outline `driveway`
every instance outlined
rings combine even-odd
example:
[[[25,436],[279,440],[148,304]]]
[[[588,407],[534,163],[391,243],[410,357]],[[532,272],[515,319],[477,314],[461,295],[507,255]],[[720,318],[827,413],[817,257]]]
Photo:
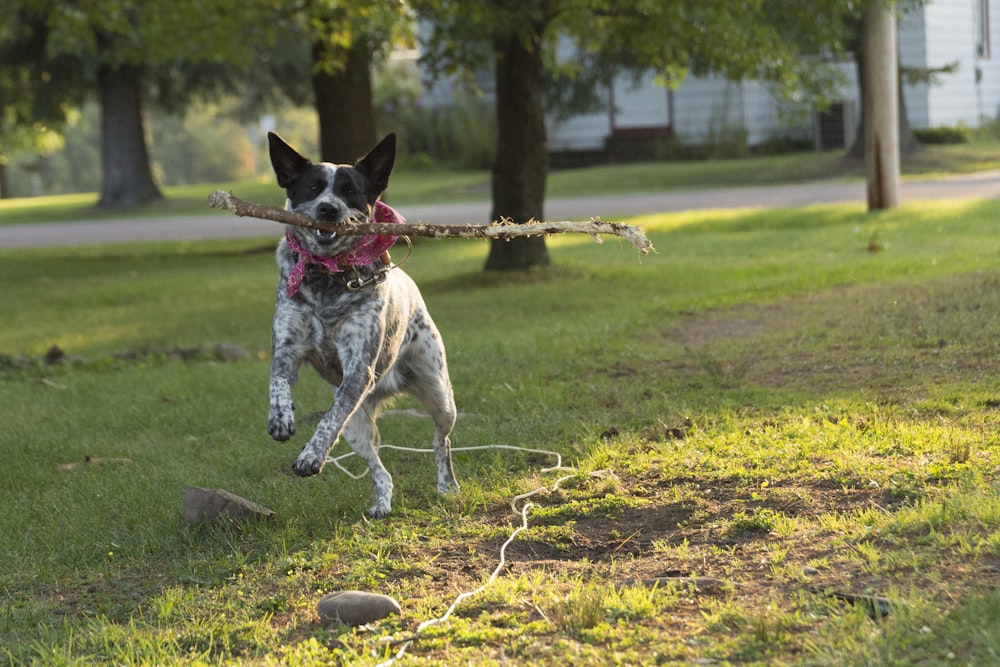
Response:
[[[700,191],[651,193],[632,195],[598,196],[547,199],[545,217],[549,220],[583,219],[598,216],[607,221],[642,214],[704,209],[798,207],[822,203],[863,202],[866,196],[864,182],[825,182],[759,187],[726,188]],[[246,238],[276,236],[280,233],[275,223],[248,218],[242,218],[227,213],[194,216],[71,222],[0,226],[0,248],[75,245],[122,242]],[[968,175],[903,182],[900,189],[900,202],[951,198],[1000,198],[1000,169]],[[480,202],[407,206],[400,211],[409,221],[448,224],[484,223],[489,219],[490,203]]]

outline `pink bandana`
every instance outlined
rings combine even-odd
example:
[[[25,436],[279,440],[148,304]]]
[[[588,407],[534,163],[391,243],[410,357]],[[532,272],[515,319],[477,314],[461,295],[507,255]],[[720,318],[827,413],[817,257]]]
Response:
[[[332,273],[342,272],[345,267],[360,267],[371,263],[380,258],[396,241],[399,236],[383,235],[367,235],[350,251],[331,257],[315,255],[301,246],[290,231],[286,229],[286,243],[298,255],[298,259],[289,276],[286,286],[287,296],[292,296],[298,292],[309,264],[321,265]],[[376,201],[373,208],[370,222],[399,224],[405,223],[405,219],[389,206],[381,201]]]

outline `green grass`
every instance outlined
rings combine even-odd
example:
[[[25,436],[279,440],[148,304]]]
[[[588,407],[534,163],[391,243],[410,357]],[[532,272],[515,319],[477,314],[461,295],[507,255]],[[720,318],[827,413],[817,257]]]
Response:
[[[620,193],[701,189],[734,186],[770,185],[828,179],[859,179],[864,177],[864,166],[858,161],[845,158],[842,151],[825,151],[746,158],[675,162],[659,162],[601,166],[555,171],[550,174],[547,185],[548,197],[568,197],[610,192]],[[135,210],[116,212],[101,211],[95,208],[97,197],[94,193],[0,200],[0,225],[112,218],[144,218],[215,213],[205,205],[208,194],[215,189],[231,191],[245,199],[280,206],[284,196],[268,176],[253,181],[168,187],[164,189],[166,198]],[[456,172],[433,170],[411,171],[401,169],[394,172],[387,198],[394,206],[461,201],[480,201],[488,199],[490,192],[489,172]],[[1000,168],[998,142],[982,140],[969,144],[928,146],[903,160],[904,177],[919,178]]]
[[[565,236],[549,240],[555,267],[511,276],[480,273],[487,245],[472,241],[421,241],[408,263],[446,340],[459,410],[454,446],[501,444],[559,451],[579,472],[553,493],[534,496],[529,529],[511,544],[500,579],[414,643],[402,664],[609,664],[913,664],[992,664],[996,662],[1000,571],[1000,406],[1000,227],[1000,202],[942,200],[869,215],[857,204],[794,210],[707,212],[641,217],[659,253],[642,257],[620,244]],[[373,664],[379,637],[408,635],[421,621],[442,615],[457,594],[480,585],[496,565],[500,545],[518,523],[509,499],[568,473],[538,473],[550,458],[500,450],[455,454],[462,492],[452,499],[436,497],[432,464],[424,455],[386,450],[382,456],[396,483],[394,514],[383,522],[364,521],[372,486],[328,468],[317,478],[295,479],[288,468],[330,394],[309,371],[295,391],[301,430],[291,444],[272,443],[265,434],[267,353],[275,274],[271,252],[250,241],[0,251],[0,397],[4,410],[0,480],[6,510],[0,518],[0,664]],[[190,529],[180,522],[180,503],[185,485],[224,488],[277,510],[272,523]],[[320,594],[343,587],[389,593],[402,603],[403,613],[364,631],[321,624],[314,610]],[[403,399],[379,422],[384,444],[419,445],[429,442],[430,426]],[[882,620],[823,591],[887,597],[893,612]],[[209,352],[218,341],[245,347],[249,357],[227,362]],[[54,344],[65,353],[60,365],[42,359]],[[874,232],[884,250],[867,251]]]

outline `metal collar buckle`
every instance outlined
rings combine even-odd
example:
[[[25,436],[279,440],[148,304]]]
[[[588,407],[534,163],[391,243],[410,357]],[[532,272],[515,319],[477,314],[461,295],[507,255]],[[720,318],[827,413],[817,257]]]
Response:
[[[376,271],[370,278],[362,279],[355,269],[356,277],[345,284],[347,291],[355,292],[374,284],[379,284],[385,281],[387,276],[387,272],[393,268],[393,265],[388,265]]]

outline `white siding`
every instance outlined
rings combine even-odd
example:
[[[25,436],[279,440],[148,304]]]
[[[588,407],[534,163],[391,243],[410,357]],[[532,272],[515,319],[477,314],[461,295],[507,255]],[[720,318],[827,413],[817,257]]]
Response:
[[[655,73],[649,72],[636,81],[629,77],[617,76],[613,84],[614,106],[614,128],[662,128],[669,127],[671,123],[668,99],[668,91],[666,87],[657,83]]]
[[[927,40],[925,16],[921,10],[905,15],[898,25],[899,62],[902,67],[927,68]],[[925,83],[909,85],[902,81],[904,101],[910,126],[916,128],[925,128],[930,126],[929,111],[929,86]]]
[[[808,138],[811,132],[808,114],[782,113],[780,102],[766,86],[754,81],[733,82],[717,76],[686,78],[674,94],[675,133],[682,142],[693,144],[709,143],[743,134],[749,146],[758,145],[777,138]]]
[[[742,86],[739,82],[732,82],[720,77],[686,77],[677,89],[674,98],[674,131],[680,142],[696,144],[708,142],[726,132],[745,129]]]
[[[604,141],[610,131],[610,122],[608,112],[602,111],[573,117],[564,121],[559,122],[548,118],[546,130],[548,140],[549,150],[556,152],[579,150],[583,151],[600,150],[604,149]]]
[[[793,109],[774,95],[770,88],[757,82],[744,82],[744,110],[748,145],[755,146],[776,139],[807,139],[811,136],[810,119],[806,109],[801,113],[795,113]]]
[[[617,76],[613,84],[614,111],[608,110],[577,116],[564,121],[549,120],[547,130],[550,151],[578,150],[600,150],[604,148],[605,139],[612,134],[613,129],[644,128],[667,128],[671,126],[668,89],[657,83],[655,73],[650,71],[634,83],[632,76]],[[607,103],[608,96],[605,91],[601,96]]]
[[[929,90],[928,125],[932,127],[954,125],[961,123],[971,126],[977,125],[984,111],[981,107],[976,83],[977,45],[976,25],[974,12],[976,0],[935,0],[924,8],[925,21],[927,28],[927,53],[926,66],[932,68],[958,62],[958,69],[955,73],[940,75],[940,83]]]
[[[986,120],[996,120],[1000,111],[1000,0],[991,0],[989,10],[989,20],[990,54],[985,58],[976,59],[981,72],[981,78],[979,84],[979,111]]]

